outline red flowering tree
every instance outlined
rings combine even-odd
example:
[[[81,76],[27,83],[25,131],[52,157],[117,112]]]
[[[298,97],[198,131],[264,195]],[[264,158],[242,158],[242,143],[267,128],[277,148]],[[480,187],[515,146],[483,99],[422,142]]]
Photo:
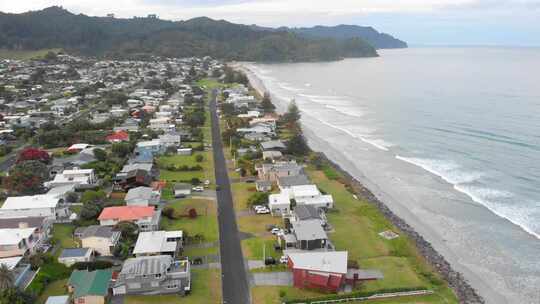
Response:
[[[30,147],[25,149],[20,152],[16,163],[20,163],[25,161],[34,160],[40,161],[44,163],[48,163],[50,160],[50,156],[48,152],[44,150],[36,148]]]
[[[44,183],[48,178],[48,173],[47,166],[38,160],[32,160],[28,161],[25,161],[15,165],[9,172],[9,175],[3,179],[3,187],[11,193],[30,195],[41,193],[43,189]]]

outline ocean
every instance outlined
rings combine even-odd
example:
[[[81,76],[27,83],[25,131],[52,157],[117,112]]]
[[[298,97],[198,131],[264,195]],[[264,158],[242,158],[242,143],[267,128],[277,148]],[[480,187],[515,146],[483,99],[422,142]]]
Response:
[[[283,64],[244,64],[271,94],[279,109],[283,111],[291,100],[295,100],[302,112],[302,124],[312,149],[324,152],[362,182],[430,241],[491,303],[540,303],[540,177],[540,48],[497,48],[493,47],[447,48],[438,47],[382,50],[378,58],[348,59],[336,62]]]

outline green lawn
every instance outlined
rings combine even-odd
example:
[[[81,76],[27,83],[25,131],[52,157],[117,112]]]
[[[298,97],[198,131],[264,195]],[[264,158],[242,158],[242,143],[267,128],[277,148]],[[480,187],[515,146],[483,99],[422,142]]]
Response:
[[[210,247],[208,248],[189,248],[184,250],[182,254],[183,255],[189,257],[190,259],[193,257],[197,257],[213,255],[219,255],[219,248],[217,247]]]
[[[79,247],[78,243],[74,240],[73,235],[74,230],[75,226],[71,224],[54,224],[53,229],[53,240],[58,244],[59,244],[61,248],[70,248]],[[61,250],[56,253],[60,255]]]
[[[205,242],[213,242],[218,240],[218,230],[216,205],[215,201],[195,199],[180,199],[172,202],[168,205],[174,208],[179,214],[184,215],[188,214],[189,209],[193,208],[197,209],[198,217],[194,219],[187,217],[180,217],[182,218],[172,220],[165,217],[162,217],[161,223],[162,229],[169,231],[174,230],[182,230],[186,233],[192,236],[198,234],[202,234],[205,238]]]
[[[0,49],[0,59],[5,59],[26,60],[43,57],[50,51],[54,52],[58,52],[61,50],[59,49],[49,49],[24,51],[18,50],[14,50]]]
[[[67,286],[67,283],[68,279],[62,279],[64,280],[60,280],[49,283],[42,294],[41,294],[36,302],[42,304],[46,302],[48,297],[53,296],[57,296],[66,295],[68,294],[66,284]]]
[[[282,255],[282,251],[274,251],[274,245],[276,242],[276,236],[266,236],[264,237],[255,237],[247,239],[241,241],[241,245],[243,254],[247,259],[252,260],[263,260],[263,252],[267,257],[271,256],[278,260]]]
[[[222,303],[221,294],[221,274],[219,270],[213,269],[192,269],[192,293],[184,297],[177,295],[162,295],[140,296],[126,296],[124,302],[126,304],[147,304],[160,303],[197,304],[204,303],[215,304]]]
[[[363,200],[355,199],[342,183],[338,182],[338,177],[333,169],[327,168],[323,171],[318,171],[310,167],[307,171],[313,181],[323,191],[332,195],[336,204],[336,211],[327,212],[328,221],[332,224],[335,232],[329,233],[329,237],[338,250],[348,250],[350,260],[356,260],[362,268],[377,269],[383,272],[385,279],[366,283],[362,286],[361,290],[373,291],[390,288],[425,287],[436,291],[449,303],[457,303],[456,298],[444,282],[439,279],[432,269],[418,253],[413,243],[386,219],[374,206]],[[398,239],[386,240],[377,234],[386,230],[392,230],[401,235]]]
[[[199,165],[203,167],[203,170],[197,171],[171,171],[164,169],[160,169],[160,179],[171,182],[190,182],[192,178],[197,178],[202,181],[207,179],[213,182],[215,180],[214,177],[213,156],[211,151],[205,151],[203,152],[196,152],[190,156],[177,155],[171,156],[163,156],[158,158],[158,164],[165,167],[171,165],[178,166],[194,166]],[[203,162],[196,162],[196,155],[203,155]]]
[[[252,184],[239,182],[237,183],[232,183],[231,186],[233,194],[234,207],[236,211],[249,209],[247,203],[248,199],[252,194],[256,192],[255,184]]]

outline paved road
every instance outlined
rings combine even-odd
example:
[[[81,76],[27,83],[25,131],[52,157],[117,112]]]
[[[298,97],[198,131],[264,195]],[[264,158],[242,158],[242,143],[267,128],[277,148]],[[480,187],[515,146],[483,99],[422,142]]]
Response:
[[[233,203],[230,185],[225,158],[223,153],[221,137],[219,129],[219,120],[216,109],[216,96],[217,92],[214,90],[210,99],[210,108],[212,120],[212,141],[215,165],[216,184],[220,186],[221,190],[217,191],[218,211],[218,217],[220,233],[220,251],[221,257],[222,279],[223,303],[232,304],[250,304],[250,294],[244,261],[241,249]]]

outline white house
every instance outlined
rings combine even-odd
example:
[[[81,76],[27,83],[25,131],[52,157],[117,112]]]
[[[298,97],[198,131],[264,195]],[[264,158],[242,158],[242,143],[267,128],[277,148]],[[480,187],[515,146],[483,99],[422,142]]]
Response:
[[[27,228],[12,228],[0,229],[0,258],[12,257],[19,256],[23,256],[35,252],[36,246],[40,244],[41,240],[39,233],[38,228],[34,227]]]
[[[125,197],[126,205],[129,206],[141,206],[158,205],[160,201],[160,197],[161,197],[159,192],[155,191],[150,187],[139,186],[139,187],[133,188],[128,191]]]
[[[287,189],[282,190],[282,193],[287,193],[290,199],[294,199],[297,204],[301,204],[310,205],[317,208],[321,208],[328,209],[333,208],[334,203],[332,195],[323,195],[319,190],[316,185],[310,184],[312,185],[303,185],[293,186]]]
[[[173,146],[179,147],[181,144],[181,135],[177,134],[168,133],[159,136],[159,140],[163,146],[164,145],[166,147],[175,147]]]
[[[70,212],[63,202],[63,200],[57,197],[48,195],[36,195],[32,196],[8,197],[0,209],[0,218],[27,217],[45,217],[52,220],[57,220],[61,218],[69,218]]]
[[[53,180],[45,184],[47,187],[52,188],[62,186],[70,185],[74,185],[77,187],[91,186],[97,184],[98,179],[94,172],[94,169],[83,169],[76,168],[69,170],[64,170],[61,174],[56,174]]]
[[[277,194],[270,194],[268,198],[268,206],[270,210],[272,215],[281,215],[286,214],[290,212],[291,205],[290,204],[290,199],[288,193],[282,193],[284,192]]]
[[[92,261],[94,256],[94,252],[92,248],[65,248],[62,252],[57,261],[69,267],[76,263],[81,262],[88,262]]]
[[[175,257],[182,244],[183,232],[179,230],[177,231],[155,231],[143,232],[139,233],[137,241],[134,249],[133,254],[137,256],[156,255],[163,255],[161,254],[170,255]]]

